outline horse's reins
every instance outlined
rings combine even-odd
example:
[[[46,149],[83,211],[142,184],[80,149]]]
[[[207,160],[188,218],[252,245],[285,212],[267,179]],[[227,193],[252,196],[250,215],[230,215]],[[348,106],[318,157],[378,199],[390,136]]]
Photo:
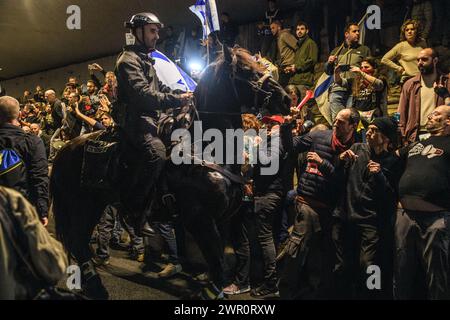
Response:
[[[263,89],[262,88],[263,84],[271,77],[270,74],[265,74],[261,77],[255,82],[251,81],[240,76],[235,73],[237,72],[233,72],[233,73],[230,77],[231,82],[234,93],[237,100],[238,101],[240,101],[237,91],[236,84],[236,80],[239,81],[243,82],[251,86],[253,92],[255,93],[254,100],[254,107],[257,108],[258,106],[258,94],[260,93],[264,94],[264,104],[267,104],[272,95],[272,93]]]

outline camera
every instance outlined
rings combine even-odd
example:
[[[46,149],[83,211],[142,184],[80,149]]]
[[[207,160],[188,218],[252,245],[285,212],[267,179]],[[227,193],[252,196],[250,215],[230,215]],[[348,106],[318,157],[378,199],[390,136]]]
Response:
[[[345,72],[350,70],[350,65],[348,64],[344,64],[346,65],[341,65],[340,64],[339,69],[341,72]]]

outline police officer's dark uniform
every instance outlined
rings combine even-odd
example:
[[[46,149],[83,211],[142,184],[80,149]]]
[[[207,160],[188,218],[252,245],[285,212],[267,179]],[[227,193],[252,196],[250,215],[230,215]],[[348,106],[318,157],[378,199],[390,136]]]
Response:
[[[166,156],[165,146],[157,136],[157,128],[156,121],[158,115],[157,111],[180,106],[184,100],[183,95],[173,93],[171,89],[162,84],[158,79],[152,60],[148,54],[155,48],[149,48],[145,42],[145,25],[152,24],[162,27],[164,26],[153,13],[140,13],[133,16],[129,22],[125,23],[126,27],[131,29],[136,38],[136,45],[125,46],[116,63],[115,73],[118,81],[118,105],[122,105],[125,112],[123,126],[130,139],[142,153],[145,162],[144,169],[140,174],[139,181],[133,189],[129,199],[125,199],[127,207],[136,212],[144,210],[149,199],[150,193],[163,168]],[[142,32],[142,42],[136,35]]]

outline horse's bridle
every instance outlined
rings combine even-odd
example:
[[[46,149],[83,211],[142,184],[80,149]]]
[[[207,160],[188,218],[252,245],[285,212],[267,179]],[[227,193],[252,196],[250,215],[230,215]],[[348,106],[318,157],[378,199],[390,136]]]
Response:
[[[235,70],[232,71],[234,72],[230,74],[230,79],[233,90],[236,100],[240,102],[242,107],[244,105],[239,97],[236,86],[236,81],[239,81],[249,85],[254,93],[254,108],[258,111],[258,95],[262,93],[263,95],[264,93],[263,108],[268,104],[270,99],[272,96],[271,92],[267,91],[262,88],[264,84],[271,76],[271,75],[267,73],[263,75],[256,81],[249,80],[237,75]]]
[[[272,96],[271,92],[267,91],[262,88],[266,81],[270,81],[272,76],[268,73],[263,74],[257,81],[248,80],[238,75],[236,69],[236,65],[233,65],[233,71],[229,74],[229,78],[234,96],[236,100],[240,103],[240,107],[242,111],[242,106],[247,104],[243,103],[242,102],[237,90],[236,83],[238,81],[242,82],[250,86],[254,94],[254,103],[253,108],[258,111],[258,95],[263,94],[264,96],[262,108],[263,107],[267,106]],[[232,116],[241,115],[241,112],[227,112],[205,111],[198,111],[195,107],[195,101],[193,104],[196,112],[197,118],[199,114],[206,114],[227,115]]]

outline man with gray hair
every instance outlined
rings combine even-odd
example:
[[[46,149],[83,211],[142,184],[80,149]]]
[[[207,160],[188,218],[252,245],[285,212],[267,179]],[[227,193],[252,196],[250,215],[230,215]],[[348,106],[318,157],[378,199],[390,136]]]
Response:
[[[57,99],[55,91],[51,89],[50,89],[45,92],[45,98],[47,102],[48,102],[52,109],[52,116],[54,120],[54,128],[53,128],[55,131],[61,127],[63,123],[63,121],[65,117],[65,109],[62,103],[59,99]]]
[[[44,144],[40,138],[35,135],[25,133],[20,127],[17,119],[19,115],[19,103],[15,98],[8,96],[0,97],[0,185],[12,188],[23,194],[36,208],[42,223],[47,226],[48,220],[48,207],[49,197],[48,186],[49,182],[48,175],[48,165],[45,148]],[[12,166],[11,159],[17,159]],[[11,158],[11,154],[16,157]]]

